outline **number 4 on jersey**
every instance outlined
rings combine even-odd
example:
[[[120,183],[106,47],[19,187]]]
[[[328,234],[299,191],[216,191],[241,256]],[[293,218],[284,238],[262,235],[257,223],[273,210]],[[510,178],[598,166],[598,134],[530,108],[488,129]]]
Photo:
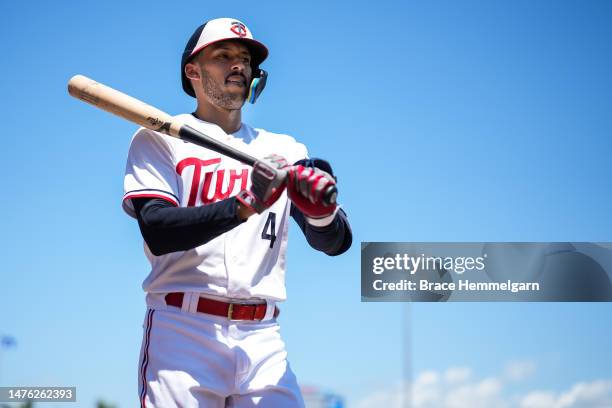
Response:
[[[261,235],[261,238],[265,240],[270,240],[270,248],[273,248],[274,243],[276,239],[275,226],[275,222],[276,216],[274,212],[270,212],[267,220]]]

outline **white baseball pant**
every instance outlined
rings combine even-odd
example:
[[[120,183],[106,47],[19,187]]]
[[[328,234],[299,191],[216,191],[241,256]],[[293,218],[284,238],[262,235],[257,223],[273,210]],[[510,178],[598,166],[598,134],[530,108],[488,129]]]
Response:
[[[205,407],[209,408],[286,407],[304,407],[303,399],[295,377],[286,358],[285,345],[280,336],[279,326],[275,319],[261,322],[253,321],[230,321],[225,318],[201,313],[190,313],[177,308],[176,310],[148,310],[143,326],[144,332],[139,365],[139,392],[141,408],[186,408]]]

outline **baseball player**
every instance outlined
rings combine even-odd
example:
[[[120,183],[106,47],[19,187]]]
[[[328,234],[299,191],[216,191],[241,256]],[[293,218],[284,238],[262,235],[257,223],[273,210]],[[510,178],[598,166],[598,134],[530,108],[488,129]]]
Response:
[[[306,147],[289,136],[254,128],[240,121],[244,101],[255,102],[265,87],[267,73],[259,67],[269,54],[267,48],[255,39],[245,24],[233,18],[218,18],[198,27],[187,43],[181,60],[181,77],[184,91],[198,101],[194,113],[179,115],[187,124],[226,144],[260,159],[252,168],[213,151],[145,129],[139,129],[132,139],[126,166],[123,207],[128,214],[137,219],[145,243],[144,248],[152,269],[143,283],[147,306],[139,369],[140,407],[300,407],[304,405],[295,377],[287,361],[285,347],[279,333],[278,304],[286,299],[284,279],[289,218],[294,218],[312,247],[329,255],[339,255],[351,247],[352,235],[345,213],[335,204],[326,205],[323,197],[336,182],[330,165],[322,159],[308,159]]]

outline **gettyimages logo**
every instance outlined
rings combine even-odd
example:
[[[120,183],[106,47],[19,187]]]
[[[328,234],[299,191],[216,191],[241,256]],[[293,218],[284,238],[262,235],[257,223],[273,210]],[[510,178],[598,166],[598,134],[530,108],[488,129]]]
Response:
[[[485,260],[487,255],[476,257],[439,257],[421,255],[416,257],[405,253],[403,254],[395,254],[394,256],[378,257],[374,257],[372,272],[375,274],[381,274],[386,271],[391,270],[402,270],[408,272],[413,275],[420,271],[432,271],[441,270],[452,271],[458,274],[463,274],[464,272],[474,270],[481,271],[485,269]]]

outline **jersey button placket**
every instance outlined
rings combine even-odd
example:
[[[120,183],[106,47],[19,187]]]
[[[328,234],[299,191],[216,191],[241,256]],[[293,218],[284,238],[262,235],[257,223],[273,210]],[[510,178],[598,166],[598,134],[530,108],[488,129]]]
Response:
[[[236,243],[235,233],[231,231],[225,234],[224,242],[225,262],[227,278],[227,297],[233,297],[236,293],[238,291],[239,285],[234,277],[234,273],[238,271],[238,266],[240,259],[239,255],[233,251],[233,247]]]

